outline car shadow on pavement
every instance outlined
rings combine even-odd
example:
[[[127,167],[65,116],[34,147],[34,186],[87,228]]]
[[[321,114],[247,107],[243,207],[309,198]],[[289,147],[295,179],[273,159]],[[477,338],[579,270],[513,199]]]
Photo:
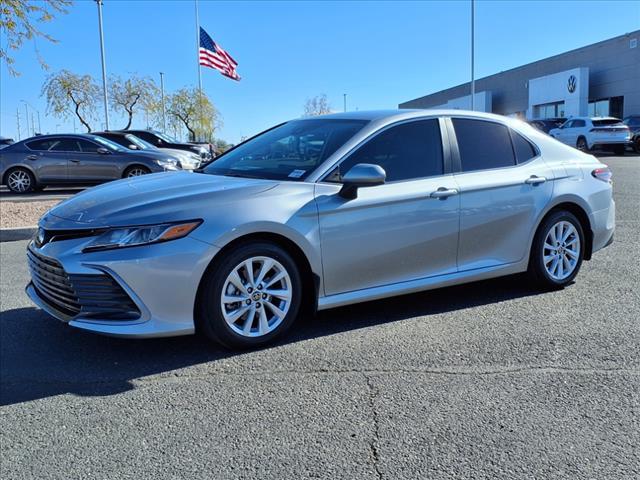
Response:
[[[200,336],[134,340],[100,336],[69,327],[35,308],[21,308],[2,312],[0,320],[0,405],[8,405],[67,393],[83,396],[107,396],[134,389],[132,381],[149,375],[168,374],[177,369],[213,362],[239,355],[252,355],[252,351],[232,352],[219,348]],[[434,315],[541,293],[531,287],[523,275],[517,275],[360,304],[321,312],[316,316],[304,315],[287,336],[269,348],[274,348],[302,341],[416,317]]]

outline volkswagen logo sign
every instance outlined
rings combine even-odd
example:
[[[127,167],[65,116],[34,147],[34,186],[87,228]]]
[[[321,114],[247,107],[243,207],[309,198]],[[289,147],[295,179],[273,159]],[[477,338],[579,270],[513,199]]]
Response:
[[[576,89],[577,84],[577,80],[575,76],[573,75],[572,75],[568,78],[567,87],[569,93],[574,93]]]

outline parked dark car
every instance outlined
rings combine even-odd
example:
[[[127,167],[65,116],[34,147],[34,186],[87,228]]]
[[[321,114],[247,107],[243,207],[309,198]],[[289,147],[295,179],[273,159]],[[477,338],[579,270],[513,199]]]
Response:
[[[108,131],[106,132],[93,132],[93,134],[112,141],[130,150],[139,151],[153,152],[157,154],[166,154],[176,159],[179,163],[180,168],[186,170],[194,170],[200,167],[202,162],[201,158],[197,153],[170,148],[159,148],[140,138],[130,133],[123,131]]]
[[[14,140],[11,138],[4,137],[0,137],[0,149],[4,148],[5,147],[14,143]]]
[[[169,148],[193,152],[199,155],[202,159],[207,160],[211,156],[208,148],[198,144],[180,142],[168,135],[154,130],[127,130],[124,132],[132,134],[153,145],[159,148]]]
[[[545,133],[549,133],[549,131],[553,129],[558,128],[568,119],[560,117],[556,118],[538,119],[527,122],[539,130]]]
[[[624,118],[623,123],[629,127],[631,134],[631,140],[633,143],[634,150],[638,153],[640,153],[640,115],[631,115]]]
[[[177,159],[164,154],[130,151],[111,141],[91,134],[57,134],[32,137],[8,146],[0,150],[0,179],[14,193],[25,193],[43,188],[49,185],[88,185],[97,184],[121,178],[130,177],[156,172],[179,170]]]

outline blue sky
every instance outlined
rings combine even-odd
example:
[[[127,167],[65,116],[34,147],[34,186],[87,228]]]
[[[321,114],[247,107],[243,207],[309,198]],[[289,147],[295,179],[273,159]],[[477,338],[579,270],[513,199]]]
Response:
[[[343,93],[348,93],[348,109],[396,108],[400,102],[462,83],[470,78],[470,5],[468,1],[426,2],[291,2],[217,2],[203,0],[199,2],[201,26],[238,61],[242,81],[237,83],[210,69],[202,68],[203,87],[221,113],[225,124],[216,135],[233,143],[281,121],[301,115],[306,98],[325,92],[334,110],[342,110]],[[640,1],[476,1],[476,78],[485,76],[640,28]],[[124,76],[131,73],[159,78],[158,71],[164,71],[166,91],[197,84],[193,0],[136,1],[103,0],[107,72]],[[79,0],[65,14],[43,28],[60,42],[54,45],[40,40],[37,46],[53,72],[62,68],[93,75],[99,82],[101,74],[96,6],[93,1]],[[9,76],[4,61],[0,67],[0,135],[17,138],[16,107],[24,117],[23,98],[40,111],[43,132],[72,131],[72,122],[46,115],[46,104],[39,91],[47,73],[40,68],[33,43],[27,43],[16,54],[16,68],[23,73],[18,79]],[[144,116],[134,118],[134,126],[144,126]],[[122,126],[120,120],[112,115],[112,128]]]

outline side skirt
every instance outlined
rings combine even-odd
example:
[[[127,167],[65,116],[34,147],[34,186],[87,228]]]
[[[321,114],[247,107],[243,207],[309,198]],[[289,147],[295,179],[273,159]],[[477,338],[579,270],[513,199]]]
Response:
[[[320,297],[318,301],[318,310],[323,310],[361,302],[369,301],[444,287],[488,279],[523,272],[528,269],[528,257],[526,261],[453,273],[441,275],[376,287]]]

